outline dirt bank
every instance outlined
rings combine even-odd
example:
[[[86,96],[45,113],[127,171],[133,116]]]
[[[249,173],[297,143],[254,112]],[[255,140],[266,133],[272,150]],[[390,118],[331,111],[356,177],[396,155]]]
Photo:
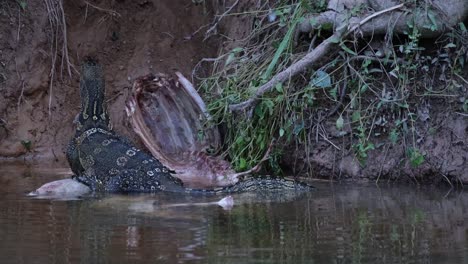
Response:
[[[55,35],[50,27],[45,1],[28,1],[24,8],[15,1],[2,1],[0,21],[0,156],[4,158],[37,159],[53,159],[62,162],[66,145],[73,134],[74,129],[72,122],[79,109],[78,73],[80,62],[84,56],[96,56],[104,66],[110,114],[114,128],[119,132],[135,139],[129,130],[125,120],[124,102],[134,78],[152,72],[169,72],[180,71],[187,76],[191,75],[192,69],[201,58],[215,56],[218,48],[209,41],[203,42],[203,34],[191,35],[201,27],[209,23],[213,17],[209,12],[209,7],[195,4],[190,1],[89,1],[79,1],[64,1],[64,10],[67,29],[68,52],[71,64],[72,78],[68,76],[65,58],[62,51],[63,35]],[[53,81],[50,76],[53,58],[58,55]],[[56,37],[59,44],[56,51],[53,42]]]
[[[417,145],[424,157],[423,163],[415,167],[411,162],[406,144],[392,144],[387,137],[371,137],[371,141],[376,142],[376,149],[369,151],[365,165],[356,158],[352,145],[358,142],[350,134],[350,129],[345,135],[336,130],[335,122],[328,122],[323,125],[323,131],[328,140],[324,140],[321,135],[319,140],[308,146],[299,144],[295,146],[285,146],[286,153],[282,162],[286,169],[294,174],[307,174],[312,177],[345,180],[386,182],[399,181],[408,181],[414,183],[431,183],[436,184],[441,183],[457,185],[468,183],[468,121],[466,116],[451,112],[436,106],[437,110],[432,113],[433,119],[425,121],[418,121],[417,126],[418,136]],[[408,138],[408,146],[411,139]]]

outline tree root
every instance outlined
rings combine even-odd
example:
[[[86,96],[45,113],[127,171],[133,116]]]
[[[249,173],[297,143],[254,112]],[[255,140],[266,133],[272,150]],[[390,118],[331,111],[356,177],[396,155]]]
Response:
[[[277,83],[281,83],[303,71],[311,65],[315,64],[326,55],[329,55],[333,48],[337,47],[341,39],[345,38],[359,29],[368,22],[380,16],[403,8],[405,4],[399,4],[372,14],[362,19],[350,27],[350,23],[345,23],[337,27],[333,35],[328,38],[301,59],[284,70],[274,76],[266,83],[258,88],[256,92],[252,97],[245,101],[237,104],[233,104],[229,106],[230,111],[242,111],[255,106],[260,97],[265,93],[271,90]],[[324,21],[332,21],[328,18],[321,20]]]

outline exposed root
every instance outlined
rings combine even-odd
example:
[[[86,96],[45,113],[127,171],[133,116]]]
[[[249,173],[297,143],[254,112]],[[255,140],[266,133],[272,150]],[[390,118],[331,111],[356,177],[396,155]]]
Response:
[[[223,14],[216,16],[215,20],[213,22],[211,27],[205,32],[205,36],[204,40],[205,40],[212,36],[217,29],[217,27],[219,23],[226,15],[230,13],[235,6],[239,3],[239,0],[236,0]]]
[[[25,82],[23,76],[19,73],[18,68],[17,62],[15,59],[15,62],[16,72],[19,80],[21,80],[21,90],[20,95],[17,102],[17,110],[19,113],[20,106],[24,96]]]
[[[97,10],[108,14],[112,16],[113,17],[121,17],[120,13],[119,13],[114,10],[103,8],[100,7],[90,3],[91,2],[85,1],[84,1],[87,5],[92,7],[93,8]]]
[[[51,113],[53,90],[53,85],[55,78],[55,73],[57,69],[58,57],[59,49],[61,53],[61,78],[63,78],[63,72],[64,68],[66,68],[69,78],[72,78],[72,69],[74,67],[70,60],[68,52],[67,39],[67,34],[66,23],[63,5],[63,0],[44,0],[45,5],[47,10],[49,22],[51,30],[51,44],[50,48],[51,56],[51,68],[50,72],[49,97],[48,111],[49,117]],[[61,35],[61,41],[59,36]]]
[[[88,7],[91,7],[97,10],[106,14],[99,20],[98,24],[100,24],[102,23],[110,17],[112,19],[121,17],[121,14],[114,10],[110,9],[103,8],[95,5],[87,1],[83,1],[86,3],[86,8],[85,12],[84,21],[86,21],[88,12]]]
[[[325,40],[313,50],[298,61],[274,76],[266,83],[258,88],[256,92],[252,97],[245,101],[237,104],[233,104],[228,107],[232,111],[238,111],[245,110],[254,106],[262,95],[274,88],[276,84],[281,83],[303,71],[307,68],[316,63],[326,55],[328,55],[331,50],[339,44],[340,40],[348,36],[369,21],[380,15],[400,9],[404,6],[404,4],[400,4],[373,14],[361,20],[360,22],[349,28],[349,24],[345,23],[337,28],[333,35]]]

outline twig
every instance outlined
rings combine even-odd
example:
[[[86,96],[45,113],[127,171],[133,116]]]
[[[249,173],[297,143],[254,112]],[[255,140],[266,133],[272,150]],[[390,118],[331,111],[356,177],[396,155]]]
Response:
[[[195,31],[189,35],[188,35],[184,37],[184,41],[186,41],[190,40],[203,29],[207,27],[208,27],[208,25],[204,25],[200,27]]]
[[[453,184],[452,183],[446,175],[440,172],[439,172],[448,183],[449,184],[451,189],[453,189]]]
[[[20,105],[23,98],[24,90],[25,87],[24,82],[25,84],[23,76],[19,73],[18,66],[16,59],[15,60],[15,64],[16,72],[19,80],[20,78],[22,87],[20,95],[18,99],[17,106],[17,111],[19,112]]]
[[[171,34],[168,32],[160,32],[163,34],[168,36],[173,39],[175,39],[175,37]]]
[[[67,30],[66,23],[65,14],[63,6],[63,2],[61,0],[57,2],[60,9],[61,16],[62,30],[63,35],[62,38],[63,38],[62,53],[64,55],[62,58],[62,69],[63,67],[63,60],[65,57],[68,73],[70,78],[72,78],[72,75],[70,66],[71,64],[69,58],[68,52],[67,35]]]
[[[21,21],[21,11],[19,6],[18,11],[18,23],[17,38],[17,42],[19,42],[20,35]]]
[[[121,17],[121,15],[117,12],[113,10],[109,9],[102,8],[98,6],[94,5],[87,1],[84,1],[86,4],[92,7],[97,10],[110,14],[112,16],[117,17]]]
[[[52,34],[50,43],[51,61],[51,67],[49,75],[50,76],[49,89],[49,96],[48,111],[49,117],[51,114],[53,91],[53,85],[55,78],[55,73],[57,69],[57,61],[59,49],[59,35],[60,33],[62,38],[61,43],[61,50],[60,48],[62,54],[61,59],[61,76],[63,79],[63,72],[65,66],[68,73],[69,78],[72,78],[72,69],[76,71],[75,67],[73,65],[70,61],[70,58],[68,53],[67,30],[65,14],[63,4],[63,0],[44,0],[45,5],[47,10],[49,23],[51,28],[51,34]]]
[[[338,110],[343,104],[344,99],[346,94],[347,85],[347,81],[348,77],[347,70],[345,67],[343,71],[344,72],[343,85],[343,86],[340,92],[340,97],[338,102],[334,107],[334,108],[327,113],[324,118],[326,118],[330,117],[335,114]],[[323,119],[321,120],[319,120],[319,122],[323,121]]]
[[[21,80],[21,83],[22,87],[20,95],[18,99],[17,105],[17,109],[19,113],[19,111],[20,106],[23,96],[25,87],[25,83],[24,80]]]
[[[219,23],[222,19],[224,17],[239,3],[239,0],[235,0],[237,1],[232,5],[221,15],[216,17],[216,18],[212,26],[206,31],[204,41],[210,37],[212,32],[216,29]]]
[[[463,116],[468,117],[468,114],[459,112],[455,112],[455,113]]]
[[[321,137],[335,148],[338,150],[342,150],[332,142],[325,136],[321,133],[319,133]]]
[[[379,181],[381,176],[384,165],[387,157],[388,151],[390,147],[390,145],[388,145],[386,150],[385,151],[383,160],[379,170],[379,173],[375,182],[377,185]]]
[[[49,0],[44,0],[48,13],[48,17],[51,28],[51,30],[54,37],[55,35],[55,40],[51,40],[51,54],[52,52],[51,61],[51,68],[49,76],[50,76],[49,89],[49,93],[48,114],[50,117],[51,113],[51,109],[52,91],[54,79],[57,56],[57,52],[58,40],[57,34],[58,28],[58,17],[56,13],[56,9],[53,7],[53,3]],[[55,50],[54,52],[54,48],[55,46]]]
[[[240,111],[250,107],[256,103],[262,95],[272,89],[277,83],[281,83],[302,71],[310,65],[315,63],[331,50],[331,48],[337,45],[337,41],[353,32],[361,26],[377,16],[402,8],[405,4],[400,4],[395,6],[394,6],[375,13],[361,20],[360,22],[348,29],[348,24],[344,24],[337,28],[333,35],[325,40],[312,51],[304,56],[304,57],[284,70],[274,76],[266,83],[258,88],[255,94],[245,101],[237,104],[234,104],[229,106],[230,111]]]
[[[192,82],[194,82],[194,78],[199,78],[196,75],[197,68],[198,69],[201,65],[201,63],[206,62],[216,62],[220,60],[228,55],[228,53],[226,54],[224,54],[216,58],[204,58],[199,61],[198,62],[194,67],[192,71]]]
[[[458,77],[466,84],[468,84],[468,81],[462,77],[462,76],[455,72],[453,73]]]

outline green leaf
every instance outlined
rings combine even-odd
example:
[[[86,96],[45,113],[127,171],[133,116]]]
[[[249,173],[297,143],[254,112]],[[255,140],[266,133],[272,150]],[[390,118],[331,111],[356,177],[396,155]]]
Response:
[[[256,116],[257,115],[260,119],[263,119],[265,117],[265,113],[263,108],[262,105],[263,104],[258,104],[255,108],[254,112]]]
[[[270,115],[272,115],[273,114],[274,106],[275,105],[273,101],[271,100],[267,100],[263,101],[263,102],[267,109]]]
[[[336,86],[335,89],[334,87],[331,91],[330,89],[330,94],[336,102],[337,100],[337,92],[338,90]]]
[[[396,144],[398,140],[399,134],[397,129],[392,129],[389,135],[389,138],[393,145],[395,145]]]
[[[341,45],[340,43],[340,47],[346,52],[352,55],[356,55],[355,56],[358,54],[347,47],[347,46],[342,43]]]
[[[239,47],[235,47],[237,48],[232,49],[228,56],[227,60],[226,58],[225,66],[226,66],[234,61],[235,58],[237,54],[243,51],[243,48]]]
[[[275,86],[276,91],[279,93],[283,93],[283,87],[282,83],[277,83]]]
[[[294,130],[293,128],[293,132],[296,136],[300,134],[299,133],[304,129],[304,122],[302,122],[300,123],[295,125]]]
[[[335,36],[332,36],[329,40],[329,42],[333,43],[337,44],[335,43],[340,43],[341,40]]]
[[[421,165],[425,160],[425,159],[424,155],[421,154],[418,149],[412,148],[409,150],[410,163],[412,167],[417,167]]]
[[[320,71],[316,71],[312,77],[310,84],[316,87],[321,88],[327,88],[331,87],[331,78],[329,74],[323,71],[319,70]]]
[[[344,120],[342,116],[340,115],[338,119],[336,121],[336,126],[338,130],[342,130],[344,126]]]
[[[205,137],[204,132],[203,130],[198,130],[197,133],[197,140],[199,141],[203,141],[204,137]]]
[[[457,46],[453,43],[448,43],[448,44],[443,47],[445,48],[454,48]]]
[[[433,31],[436,31],[438,27],[437,28],[437,23],[433,12],[429,11],[428,14],[429,19],[431,20],[432,26],[429,28]]]
[[[32,144],[30,140],[21,140],[21,143],[26,150],[29,151],[31,150],[31,146]]]
[[[355,122],[360,120],[361,118],[361,116],[360,111],[354,111],[352,115],[352,122]]]
[[[289,27],[288,30],[285,35],[277,49],[267,69],[263,75],[262,74],[262,79],[268,80],[271,76],[281,56],[286,49],[289,45],[294,35],[295,29],[296,26],[299,21],[300,20],[296,17],[298,16],[300,12],[294,12],[295,18],[292,19],[292,22]]]
[[[285,134],[285,130],[282,128],[280,128],[279,133],[280,138],[281,137]]]
[[[467,29],[463,22],[461,22],[460,21],[459,26],[462,32],[467,32]]]
[[[366,92],[369,86],[367,84],[363,84],[360,89],[360,92],[361,94],[365,92],[365,90]]]
[[[401,108],[408,109],[409,107],[410,106],[406,103],[402,104],[403,103],[395,103]]]
[[[283,101],[284,99],[284,95],[277,95],[279,96],[275,97],[275,102],[279,103]]]
[[[228,65],[232,62],[233,62],[235,58],[235,54],[231,52],[228,56],[227,58],[224,66],[226,67]]]
[[[365,146],[364,151],[373,150],[375,149],[375,147],[373,143],[368,143],[366,147]]]
[[[312,27],[316,27],[315,26],[317,23],[317,19],[313,17],[309,19],[309,22]]]
[[[21,7],[24,12],[27,6],[27,2],[23,0],[17,0],[18,5]]]
[[[244,158],[240,158],[239,161],[239,169],[242,170],[246,168],[247,167],[247,163],[245,159]]]
[[[242,136],[238,136],[235,141],[235,144],[240,145],[242,145],[244,142],[244,137]]]

